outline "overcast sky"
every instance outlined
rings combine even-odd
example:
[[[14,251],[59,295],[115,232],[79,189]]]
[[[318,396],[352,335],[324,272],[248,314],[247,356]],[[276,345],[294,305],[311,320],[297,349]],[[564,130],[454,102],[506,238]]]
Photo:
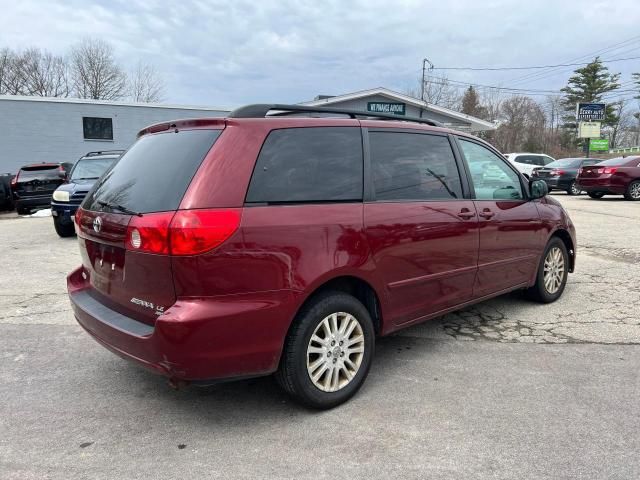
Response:
[[[437,66],[528,66],[567,62],[637,36],[635,41],[602,55],[604,59],[640,56],[640,0],[599,0],[466,1],[281,1],[251,0],[201,1],[77,0],[58,2],[38,0],[0,0],[0,45],[19,49],[31,46],[44,47],[63,54],[71,44],[88,35],[111,41],[120,62],[131,67],[140,59],[154,65],[166,80],[165,102],[230,107],[253,102],[297,102],[311,99],[318,94],[338,94],[380,86],[402,91],[418,85],[422,58],[426,57]],[[450,79],[540,89],[561,89],[571,69],[563,69],[555,75],[517,85],[513,79],[533,71],[491,72],[448,71]],[[613,71],[622,71],[625,82],[632,71],[640,71],[640,60],[609,64]]]

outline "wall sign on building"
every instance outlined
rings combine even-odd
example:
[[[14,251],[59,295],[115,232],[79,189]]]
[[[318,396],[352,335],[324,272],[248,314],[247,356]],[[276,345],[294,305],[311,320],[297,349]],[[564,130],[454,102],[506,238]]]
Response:
[[[367,102],[367,111],[378,113],[389,113],[397,115],[405,115],[406,107],[405,103],[385,102]]]
[[[606,116],[606,103],[593,103],[581,102],[577,104],[576,111],[576,119],[579,121],[604,121]]]

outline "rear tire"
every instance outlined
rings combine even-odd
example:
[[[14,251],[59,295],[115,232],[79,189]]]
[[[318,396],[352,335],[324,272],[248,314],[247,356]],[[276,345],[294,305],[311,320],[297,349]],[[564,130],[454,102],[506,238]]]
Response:
[[[600,192],[588,192],[588,196],[593,199],[601,199],[604,195],[604,193]]]
[[[625,194],[625,199],[633,201],[640,201],[640,180],[636,180],[632,182],[629,185]]]
[[[552,237],[548,243],[542,256],[539,265],[535,284],[526,291],[527,296],[533,300],[542,303],[550,303],[556,301],[562,294],[566,286],[569,268],[569,258],[566,246],[560,238],[556,237]]]
[[[59,236],[63,238],[70,237],[75,235],[75,230],[73,224],[64,224],[56,217],[53,218],[54,226],[56,232]]]
[[[19,204],[16,204],[16,212],[20,215],[27,215],[31,214],[31,209],[27,207],[20,206]]]
[[[572,181],[569,186],[567,190],[567,194],[573,196],[577,196],[581,194],[581,190],[578,187],[575,181]]]
[[[344,403],[356,393],[365,381],[372,363],[375,341],[375,332],[369,313],[362,303],[350,295],[337,291],[329,291],[320,294],[307,303],[298,314],[286,339],[276,379],[280,386],[298,402],[308,407],[319,409],[328,409]]]

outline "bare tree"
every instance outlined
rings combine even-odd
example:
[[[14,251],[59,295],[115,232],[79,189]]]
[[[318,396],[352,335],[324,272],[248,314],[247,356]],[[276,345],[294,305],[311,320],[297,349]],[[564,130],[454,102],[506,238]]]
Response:
[[[501,123],[495,134],[494,142],[499,149],[504,152],[515,151],[541,151],[544,147],[543,141],[546,125],[546,119],[542,108],[530,97],[517,95],[505,100],[501,103]]]
[[[22,79],[23,77],[25,94],[46,97],[68,97],[70,92],[70,88],[68,76],[68,65],[63,57],[54,55],[50,52],[32,48],[25,51],[22,55],[21,67],[23,71]]]
[[[80,98],[115,100],[123,98],[126,94],[127,82],[127,76],[120,66],[115,62],[112,46],[103,40],[91,39],[85,39],[71,49],[71,76],[75,95]]]
[[[451,84],[446,76],[432,76],[430,75],[425,77],[424,88],[424,96],[423,100],[431,104],[451,109],[458,110],[460,107],[462,96],[457,88]],[[422,94],[421,77],[418,81],[418,89],[409,89],[406,93],[416,98],[420,98]]]
[[[7,48],[0,49],[0,95],[7,93],[7,80],[10,74],[10,70],[13,57],[13,52]]]
[[[136,69],[130,79],[129,87],[131,99],[135,102],[141,102],[148,103],[159,102],[164,99],[164,83],[156,70],[153,66],[139,62]]]

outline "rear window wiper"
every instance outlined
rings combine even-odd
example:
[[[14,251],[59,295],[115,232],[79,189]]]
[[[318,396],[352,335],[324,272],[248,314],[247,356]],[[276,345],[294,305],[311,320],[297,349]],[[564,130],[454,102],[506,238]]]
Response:
[[[104,207],[107,207],[113,210],[117,210],[123,213],[137,216],[142,217],[143,215],[142,213],[131,210],[123,206],[100,200],[95,200],[97,201],[95,202]]]

